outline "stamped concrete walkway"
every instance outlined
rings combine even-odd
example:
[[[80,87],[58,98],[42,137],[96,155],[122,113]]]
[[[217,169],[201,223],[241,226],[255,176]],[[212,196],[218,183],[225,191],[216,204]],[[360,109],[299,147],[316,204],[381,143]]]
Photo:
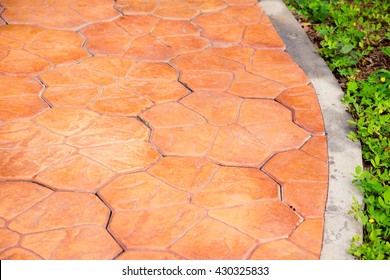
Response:
[[[328,181],[327,149],[321,112],[315,92],[303,72],[284,50],[285,46],[269,20],[255,0],[0,0],[0,158],[0,259],[319,259],[322,243],[323,223]]]

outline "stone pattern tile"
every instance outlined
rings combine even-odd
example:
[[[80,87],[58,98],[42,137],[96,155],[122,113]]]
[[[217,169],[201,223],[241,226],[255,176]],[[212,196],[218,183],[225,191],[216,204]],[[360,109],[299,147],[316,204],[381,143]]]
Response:
[[[319,259],[328,182],[327,145],[320,107],[314,90],[305,74],[284,50],[284,44],[256,0],[62,0],[56,1],[32,0],[2,0],[0,10],[0,259]]]
[[[84,25],[94,21],[109,20],[119,16],[119,12],[113,9],[114,1],[110,0],[78,0],[74,1],[62,0],[51,1],[37,0],[33,1],[27,0],[5,0],[1,3],[6,9],[2,15],[2,16],[9,24],[34,24],[54,29],[64,29],[75,30]]]

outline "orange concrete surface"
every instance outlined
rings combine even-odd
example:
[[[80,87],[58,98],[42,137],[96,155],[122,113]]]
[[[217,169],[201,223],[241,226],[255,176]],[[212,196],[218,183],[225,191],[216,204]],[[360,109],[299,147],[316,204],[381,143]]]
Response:
[[[256,0],[0,0],[0,151],[0,259],[319,259],[321,250],[328,181],[327,147],[321,110],[314,90],[305,74],[285,51],[285,45]]]

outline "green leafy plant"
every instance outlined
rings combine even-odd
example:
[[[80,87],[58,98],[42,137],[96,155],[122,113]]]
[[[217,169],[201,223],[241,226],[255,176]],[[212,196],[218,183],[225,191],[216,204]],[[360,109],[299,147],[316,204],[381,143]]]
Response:
[[[286,0],[287,4],[301,16],[305,20],[309,21],[314,24],[314,28],[322,39],[320,45],[319,53],[323,56],[330,69],[343,77],[355,77],[360,73],[358,69],[353,67],[364,60],[379,43],[390,34],[384,35],[390,24],[390,14],[383,11],[390,10],[390,2],[386,1],[372,0],[341,0],[337,1],[325,0]]]
[[[364,193],[364,206],[359,204],[355,199],[350,211],[364,226],[364,234],[362,240],[356,235],[351,242],[350,253],[360,259],[390,259],[390,72],[386,63],[384,68],[366,67],[367,61],[373,60],[369,57],[374,53],[376,57],[390,57],[390,12],[390,2],[375,0],[285,0],[286,4],[300,16],[302,20],[311,22],[321,39],[318,51],[338,78],[343,81],[345,95],[342,101],[347,107],[353,118],[349,123],[356,128],[347,135],[352,141],[361,141],[364,167],[356,166],[353,183]]]

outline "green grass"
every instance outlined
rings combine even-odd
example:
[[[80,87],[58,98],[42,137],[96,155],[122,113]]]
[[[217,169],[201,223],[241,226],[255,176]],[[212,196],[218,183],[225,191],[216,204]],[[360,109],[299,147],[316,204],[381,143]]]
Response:
[[[335,75],[343,84],[345,95],[342,101],[347,107],[353,118],[349,123],[357,129],[349,133],[348,137],[352,140],[361,142],[364,167],[357,166],[353,181],[364,194],[364,207],[356,202],[351,206],[351,213],[364,225],[364,232],[363,241],[355,236],[351,242],[349,253],[360,259],[390,259],[390,127],[390,73],[388,66],[390,51],[390,2],[375,0],[342,0],[338,1],[324,0],[285,0],[286,4],[300,16],[302,20],[311,22],[320,39],[319,52]],[[378,59],[377,63],[368,63],[374,59]]]

